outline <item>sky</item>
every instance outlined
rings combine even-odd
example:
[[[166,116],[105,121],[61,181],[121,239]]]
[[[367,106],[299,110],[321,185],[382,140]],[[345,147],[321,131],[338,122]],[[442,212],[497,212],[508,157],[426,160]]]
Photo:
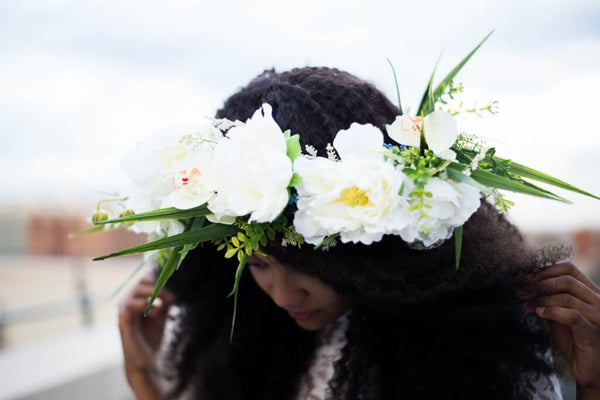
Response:
[[[8,0],[0,2],[0,206],[28,208],[44,207],[57,212],[66,208],[91,208],[100,191],[116,189],[121,179],[120,161],[137,142],[150,134],[197,125],[203,116],[212,115],[223,101],[264,69],[284,70],[302,65],[339,67],[375,84],[395,101],[394,81],[385,57],[396,66],[404,107],[415,107],[436,61],[441,75],[449,70],[491,30],[495,32],[456,79],[465,85],[464,102],[468,105],[485,105],[490,99],[499,101],[499,115],[459,119],[460,128],[487,138],[500,155],[540,169],[599,195],[600,129],[595,120],[600,103],[600,4],[595,0],[556,1],[477,0],[441,1],[271,1],[26,1]],[[576,204],[570,205],[509,194],[518,203],[509,216],[525,230],[538,231],[589,228],[600,229],[600,202],[585,197],[558,191]]]

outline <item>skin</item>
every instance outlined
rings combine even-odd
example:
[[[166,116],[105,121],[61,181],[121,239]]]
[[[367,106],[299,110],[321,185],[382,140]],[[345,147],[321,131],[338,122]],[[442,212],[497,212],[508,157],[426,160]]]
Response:
[[[532,278],[539,283],[536,290],[523,296],[527,307],[549,322],[552,337],[557,347],[569,364],[577,383],[577,400],[600,400],[600,289],[571,263],[561,263],[545,269]],[[125,373],[137,399],[159,400],[164,398],[153,372],[154,361],[162,339],[167,315],[174,297],[164,289],[159,296],[161,304],[151,310],[146,318],[143,314],[155,282],[153,277],[143,277],[119,306],[119,327],[123,346]],[[273,256],[253,255],[248,264],[250,271],[257,284],[274,302],[277,306],[290,312],[299,327],[309,330],[319,330],[346,312],[349,307],[347,300],[314,277],[298,272],[279,262]]]
[[[299,272],[281,263],[274,257],[265,255],[255,254],[249,259],[248,264],[252,276],[257,284],[273,301],[279,307],[287,311],[289,315],[293,318],[300,328],[308,330],[319,330],[337,319],[349,309],[349,304],[346,298],[338,294],[331,288],[316,278]]]
[[[570,365],[574,377],[577,383],[577,400],[600,400],[600,288],[576,267],[570,263],[562,263],[546,268],[533,278],[539,283],[539,288],[529,295],[529,305],[534,307],[537,315],[549,321],[552,338],[562,355]]]
[[[148,313],[144,318],[144,312],[154,287],[155,281],[153,276],[146,276],[135,285],[119,306],[118,324],[122,343],[124,358],[124,366],[126,377],[137,399],[152,400],[160,400],[164,398],[153,372],[155,358],[162,341],[167,315],[174,298],[167,290],[162,290],[158,297],[159,301]]]

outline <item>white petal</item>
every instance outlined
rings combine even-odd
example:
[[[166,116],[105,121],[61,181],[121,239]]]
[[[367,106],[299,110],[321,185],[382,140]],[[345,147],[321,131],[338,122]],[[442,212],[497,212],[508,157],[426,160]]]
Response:
[[[236,218],[236,217],[226,215],[208,214],[207,216],[206,214],[207,221],[208,220],[213,223],[218,223],[222,224],[231,225],[235,222]]]
[[[393,123],[385,126],[389,137],[398,143],[401,144],[414,147],[420,147],[420,130],[413,129],[414,124],[410,117],[403,115],[401,115],[396,117]]]
[[[366,154],[381,154],[383,143],[383,136],[380,130],[371,124],[362,124],[354,123],[346,130],[340,130],[336,135],[333,144],[341,159],[343,159],[351,154],[360,154],[364,156]]]
[[[195,194],[181,190],[179,191],[175,191],[170,194],[168,198],[168,202],[166,202],[168,205],[182,210],[189,209],[199,206],[207,202],[213,193],[206,191],[199,194]]]
[[[434,154],[437,156],[445,160],[451,161],[455,161],[456,159],[456,154],[453,150],[449,149],[447,149],[442,151]]]
[[[454,143],[458,135],[457,127],[455,119],[448,113],[440,111],[435,111],[424,117],[424,130],[427,143],[430,149],[434,151],[434,153],[439,153],[451,147]]]

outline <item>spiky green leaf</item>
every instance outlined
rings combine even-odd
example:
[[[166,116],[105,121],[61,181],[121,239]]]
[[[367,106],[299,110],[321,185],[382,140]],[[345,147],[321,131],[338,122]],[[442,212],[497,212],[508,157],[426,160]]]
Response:
[[[140,245],[105,255],[100,257],[94,258],[94,261],[120,256],[128,255],[160,249],[199,243],[231,236],[237,232],[237,228],[233,225],[212,224],[197,230],[190,231],[160,239]]]
[[[129,216],[116,218],[95,222],[96,225],[100,225],[112,223],[123,222],[155,221],[177,219],[184,219],[208,215],[212,213],[208,208],[206,204],[190,209],[186,210],[177,209],[173,207],[155,210]]]
[[[158,277],[156,282],[151,296],[149,300],[145,312],[146,316],[151,308],[153,303],[160,292],[163,288],[170,277],[180,264],[181,260],[181,254],[182,246],[179,246],[171,252],[167,261],[163,266],[161,272]]]
[[[228,296],[234,296],[234,305],[232,319],[230,335],[230,342],[233,338],[235,324],[237,313],[238,298],[240,281],[245,267],[248,260],[248,257],[244,254],[240,260],[238,266],[236,270],[233,289]]]
[[[401,115],[402,114],[403,114],[402,108],[401,101],[399,86],[396,72],[394,67],[392,63],[389,59],[390,58],[386,58],[387,61],[390,66],[391,69],[393,74],[396,91],[398,102],[398,107]]]
[[[571,203],[569,201],[551,192],[527,182],[520,182],[483,170],[473,170],[470,177],[483,185],[489,187],[527,194],[535,196],[557,200],[568,203]]]
[[[600,200],[600,197],[576,187],[559,179],[545,173],[515,162],[511,162],[507,168],[510,172],[517,174],[525,178],[531,179],[570,191]],[[504,160],[496,157],[497,160],[504,161]]]
[[[417,114],[423,116],[429,114],[434,110],[435,104],[442,95],[445,89],[455,77],[458,73],[476,52],[491,35],[493,32],[492,30],[467,56],[463,58],[459,64],[452,69],[444,78],[432,92],[432,87],[433,73],[431,77],[418,109]]]

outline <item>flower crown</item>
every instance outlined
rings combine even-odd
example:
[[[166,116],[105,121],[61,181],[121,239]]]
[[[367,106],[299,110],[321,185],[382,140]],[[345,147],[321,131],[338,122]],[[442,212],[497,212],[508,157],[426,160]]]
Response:
[[[503,212],[513,204],[500,193],[500,189],[563,201],[567,200],[526,180],[534,180],[593,197],[597,197],[541,172],[495,155],[495,150],[476,137],[458,133],[456,122],[451,112],[441,110],[445,102],[463,89],[453,84],[453,78],[481,45],[483,41],[434,88],[432,75],[415,116],[401,115],[385,128],[393,143],[385,143],[381,130],[369,124],[353,124],[347,129],[339,131],[327,149],[327,157],[320,157],[312,146],[301,149],[298,135],[282,130],[273,119],[271,105],[263,104],[246,122],[212,119],[198,132],[182,136],[154,138],[142,143],[125,160],[130,179],[126,197],[100,201],[92,218],[95,227],[80,233],[123,227],[150,234],[148,243],[99,257],[95,260],[136,253],[153,251],[158,257],[161,271],[148,307],[188,253],[202,242],[212,242],[228,258],[237,257],[239,262],[232,294],[237,298],[240,277],[249,256],[277,238],[283,246],[313,245],[317,248],[328,249],[339,241],[368,244],[381,240],[384,235],[395,235],[416,248],[431,248],[455,235],[456,269],[459,265],[463,225],[478,208],[483,194]],[[104,209],[108,206],[123,208],[117,217]],[[490,103],[484,110],[495,112],[495,103]]]

